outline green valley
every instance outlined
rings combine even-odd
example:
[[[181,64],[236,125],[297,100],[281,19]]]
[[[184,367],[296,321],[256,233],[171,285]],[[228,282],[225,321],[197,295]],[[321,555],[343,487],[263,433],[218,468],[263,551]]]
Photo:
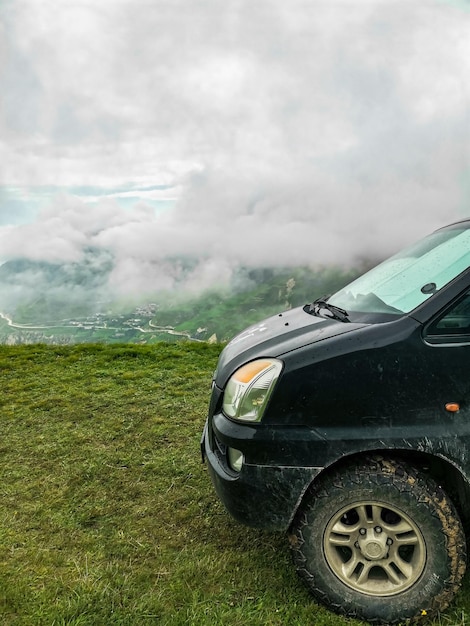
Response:
[[[151,294],[146,301],[108,300],[99,301],[96,291],[83,291],[82,299],[67,298],[67,289],[60,291],[56,288],[48,290],[31,299],[25,297],[12,311],[5,309],[0,300],[0,343],[10,345],[41,343],[60,345],[82,343],[134,343],[151,344],[161,341],[174,342],[182,340],[224,342],[248,325],[284,310],[310,302],[317,297],[337,290],[360,273],[358,269],[326,268],[301,268],[265,268],[240,270],[232,284],[224,288],[215,288],[198,295],[188,295],[183,292]]]

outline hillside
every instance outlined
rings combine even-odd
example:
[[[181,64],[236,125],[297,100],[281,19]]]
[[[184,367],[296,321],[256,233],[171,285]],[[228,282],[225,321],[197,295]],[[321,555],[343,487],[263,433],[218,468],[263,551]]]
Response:
[[[96,290],[86,291],[86,282],[78,286],[75,281],[72,291],[59,288],[64,274],[55,268],[41,266],[41,272],[50,272],[51,286],[32,297],[30,292],[9,311],[7,300],[0,298],[0,343],[13,345],[30,343],[67,344],[98,342],[111,343],[143,343],[150,344],[164,340],[170,342],[185,340],[224,342],[248,325],[280,311],[307,303],[320,296],[337,290],[360,273],[358,269],[345,270],[341,268],[264,268],[252,269],[240,268],[234,277],[230,286],[225,288],[214,288],[199,295],[189,295],[182,292],[152,294],[142,301],[98,300]],[[19,280],[25,271],[29,276],[33,269],[30,264],[12,262],[0,275],[10,285],[16,276]],[[75,274],[68,270],[67,275],[71,281],[81,279],[86,273],[82,266]],[[77,293],[83,294],[77,299]]]

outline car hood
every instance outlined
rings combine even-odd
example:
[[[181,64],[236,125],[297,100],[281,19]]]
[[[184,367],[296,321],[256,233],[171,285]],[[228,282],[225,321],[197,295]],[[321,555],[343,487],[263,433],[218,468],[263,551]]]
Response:
[[[304,311],[302,306],[271,317],[249,327],[233,338],[221,353],[215,375],[216,384],[222,388],[235,370],[248,361],[262,357],[278,357],[304,346],[314,343],[364,327],[364,324],[343,322],[330,318],[316,317]]]

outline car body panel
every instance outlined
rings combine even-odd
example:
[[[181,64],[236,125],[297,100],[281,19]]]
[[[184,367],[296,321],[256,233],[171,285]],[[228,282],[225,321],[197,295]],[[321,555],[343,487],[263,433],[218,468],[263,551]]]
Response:
[[[301,306],[289,311],[282,312],[248,328],[232,339],[222,352],[217,368],[216,379],[218,386],[223,387],[232,373],[239,367],[248,361],[268,355],[276,357],[301,347],[327,339],[333,336],[347,333],[356,329],[356,324],[340,323],[332,319],[314,317],[305,312]]]

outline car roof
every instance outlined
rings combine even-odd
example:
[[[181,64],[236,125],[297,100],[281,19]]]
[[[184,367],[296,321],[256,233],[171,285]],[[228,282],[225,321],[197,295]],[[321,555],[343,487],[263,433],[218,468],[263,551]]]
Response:
[[[454,222],[442,227],[438,228],[435,232],[449,228],[451,228],[459,226],[465,226],[466,228],[470,228],[470,218],[468,217],[461,220]]]

